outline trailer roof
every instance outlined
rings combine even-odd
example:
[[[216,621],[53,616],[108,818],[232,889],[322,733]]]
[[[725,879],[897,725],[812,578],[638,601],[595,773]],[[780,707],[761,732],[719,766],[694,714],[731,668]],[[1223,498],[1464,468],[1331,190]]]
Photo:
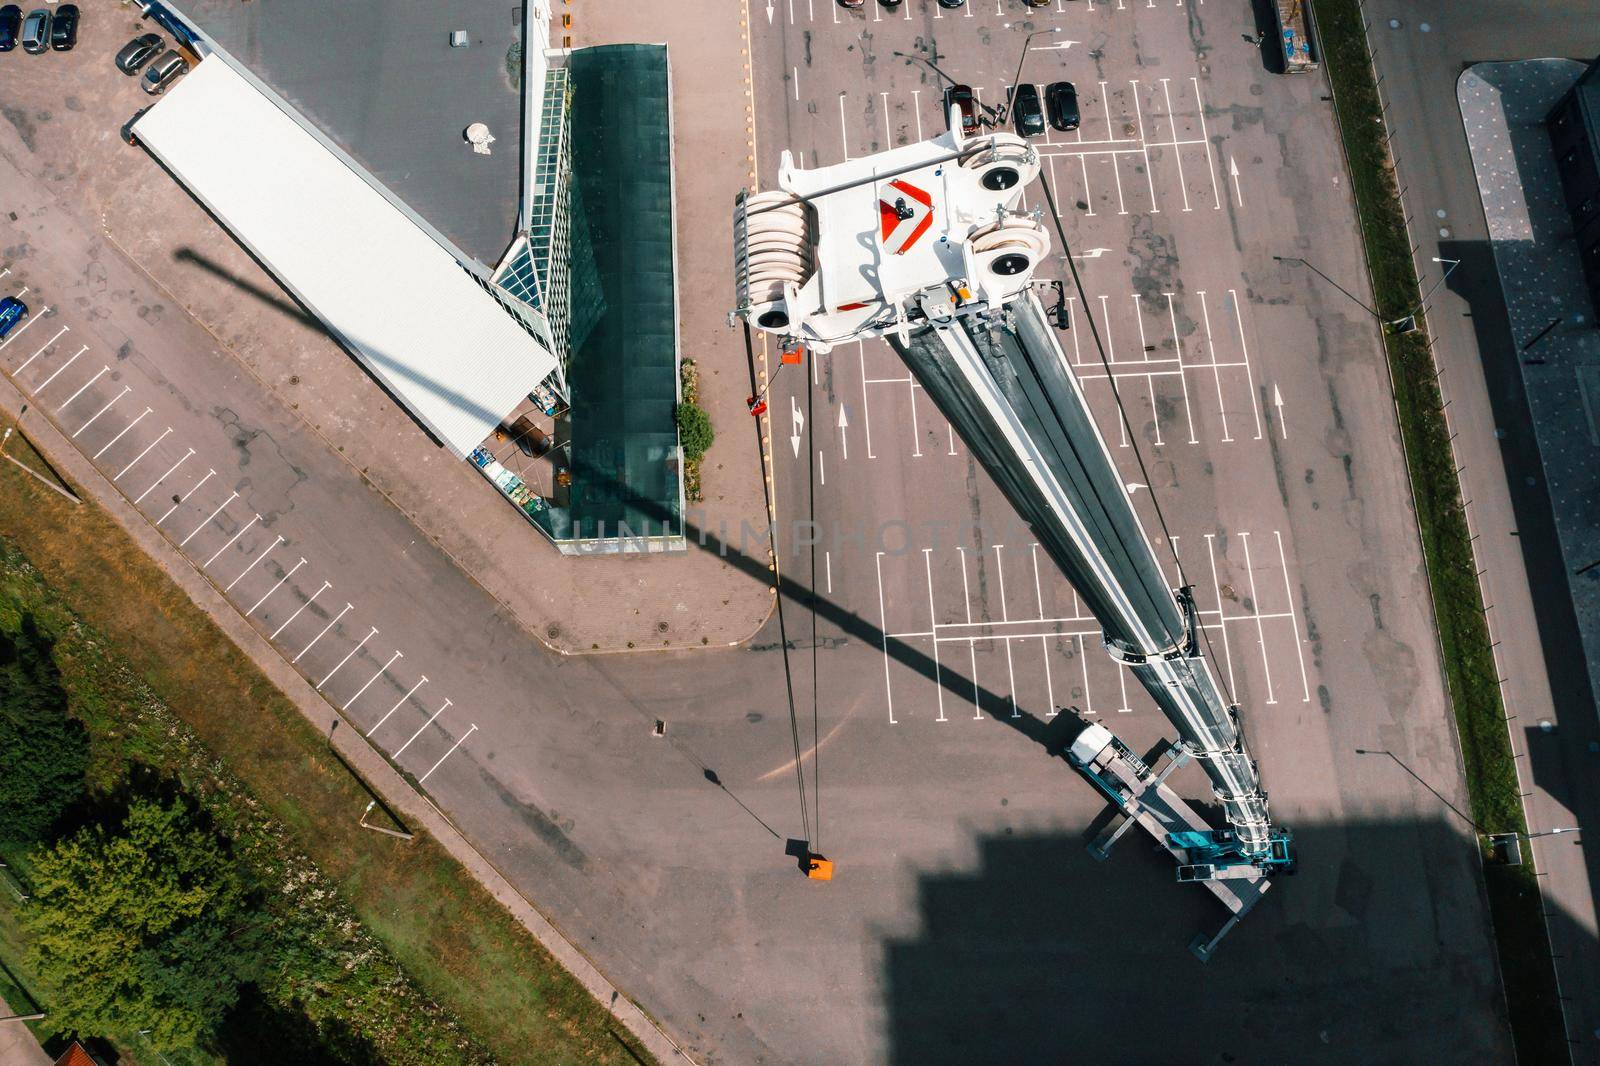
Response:
[[[356,172],[285,104],[256,86],[215,54],[174,85],[135,125],[136,136],[447,449],[464,458],[555,368],[555,359],[452,255]]]

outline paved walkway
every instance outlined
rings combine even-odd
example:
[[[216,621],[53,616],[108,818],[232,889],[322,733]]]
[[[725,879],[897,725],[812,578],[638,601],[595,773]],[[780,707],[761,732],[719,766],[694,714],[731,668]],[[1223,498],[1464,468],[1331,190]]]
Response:
[[[1585,67],[1575,61],[1551,59],[1474,65],[1459,79],[1457,93],[1514,340],[1521,352],[1521,366],[1567,573],[1571,576],[1600,559],[1600,364],[1600,341],[1547,132],[1542,120]],[[1584,644],[1592,691],[1600,691],[1600,569],[1589,569],[1584,577],[1570,577],[1569,585]]]
[[[19,1021],[0,1022],[0,1066],[49,1066],[52,1061],[24,1023]],[[0,1017],[9,1017],[15,1012],[4,999],[0,999]]]

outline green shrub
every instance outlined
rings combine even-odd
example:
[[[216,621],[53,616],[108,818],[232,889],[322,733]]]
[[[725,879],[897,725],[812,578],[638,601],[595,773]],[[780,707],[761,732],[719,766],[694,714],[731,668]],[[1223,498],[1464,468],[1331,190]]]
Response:
[[[55,663],[51,641],[40,633],[31,616],[24,614],[20,631],[14,635],[0,632],[0,840],[24,844],[39,843],[62,813],[83,795],[89,755],[88,733],[80,722],[67,714],[68,698]]]
[[[685,459],[692,464],[698,462],[714,442],[715,434],[708,415],[703,409],[690,401],[678,404],[674,414]]]

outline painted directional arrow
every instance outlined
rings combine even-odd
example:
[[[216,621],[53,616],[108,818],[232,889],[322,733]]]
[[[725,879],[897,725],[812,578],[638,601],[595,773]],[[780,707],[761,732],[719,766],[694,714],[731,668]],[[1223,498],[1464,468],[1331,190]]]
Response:
[[[845,431],[848,427],[849,423],[847,416],[846,408],[841,403],[837,423],[841,436],[841,446],[844,459],[848,459],[848,437]]]
[[[800,446],[801,434],[805,421],[804,417],[798,406],[795,396],[791,395],[791,409],[792,431],[790,439],[795,458],[797,458]]]
[[[773,0],[768,0],[765,10],[770,26],[774,17],[774,5]]]
[[[1284,400],[1278,386],[1275,382],[1273,388],[1273,404],[1277,410],[1277,419],[1283,439],[1287,440],[1287,428],[1283,418],[1283,410]]]
[[[1229,173],[1233,184],[1237,205],[1242,207],[1242,195],[1240,191],[1239,180],[1239,171],[1234,159],[1230,154],[1229,161]]]

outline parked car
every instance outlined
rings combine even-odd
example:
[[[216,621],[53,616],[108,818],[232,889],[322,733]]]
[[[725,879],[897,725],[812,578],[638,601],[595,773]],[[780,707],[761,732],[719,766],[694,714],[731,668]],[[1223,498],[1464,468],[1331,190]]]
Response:
[[[839,6],[849,9],[859,9],[863,7],[865,0],[837,0]]]
[[[171,82],[188,70],[188,63],[177,51],[169,49],[150,65],[141,77],[140,86],[147,94],[154,95],[161,93]]]
[[[21,36],[21,43],[24,50],[31,54],[39,54],[47,50],[50,31],[51,13],[45,9],[38,9],[29,13],[24,23]]]
[[[127,42],[117,53],[115,61],[119,70],[130,76],[137,75],[141,68],[162,50],[162,38],[156,33],[147,33]]]
[[[1076,90],[1072,83],[1067,81],[1060,81],[1050,84],[1045,91],[1046,103],[1050,122],[1057,130],[1068,131],[1077,129],[1080,124],[1080,113]]]
[[[0,339],[4,338],[29,313],[27,305],[17,298],[7,296],[0,300]]]
[[[1045,122],[1037,89],[1032,83],[1023,83],[1014,90],[1011,108],[1013,122],[1019,135],[1026,137],[1036,136],[1045,132]]]
[[[75,4],[66,3],[58,6],[51,24],[50,45],[54,51],[69,51],[74,47],[77,41],[78,26],[80,14],[79,9]]]
[[[902,0],[879,0],[879,2],[884,8],[891,9],[896,9],[901,6]]]
[[[964,5],[965,0],[938,0],[939,6],[949,9],[959,8]]]
[[[961,126],[963,135],[969,136],[977,133],[980,126],[974,94],[971,87],[963,84],[956,84],[946,88],[944,95],[944,108],[947,121],[952,106],[959,109]]]
[[[13,50],[16,46],[22,23],[22,13],[19,6],[11,4],[0,7],[0,52]]]

